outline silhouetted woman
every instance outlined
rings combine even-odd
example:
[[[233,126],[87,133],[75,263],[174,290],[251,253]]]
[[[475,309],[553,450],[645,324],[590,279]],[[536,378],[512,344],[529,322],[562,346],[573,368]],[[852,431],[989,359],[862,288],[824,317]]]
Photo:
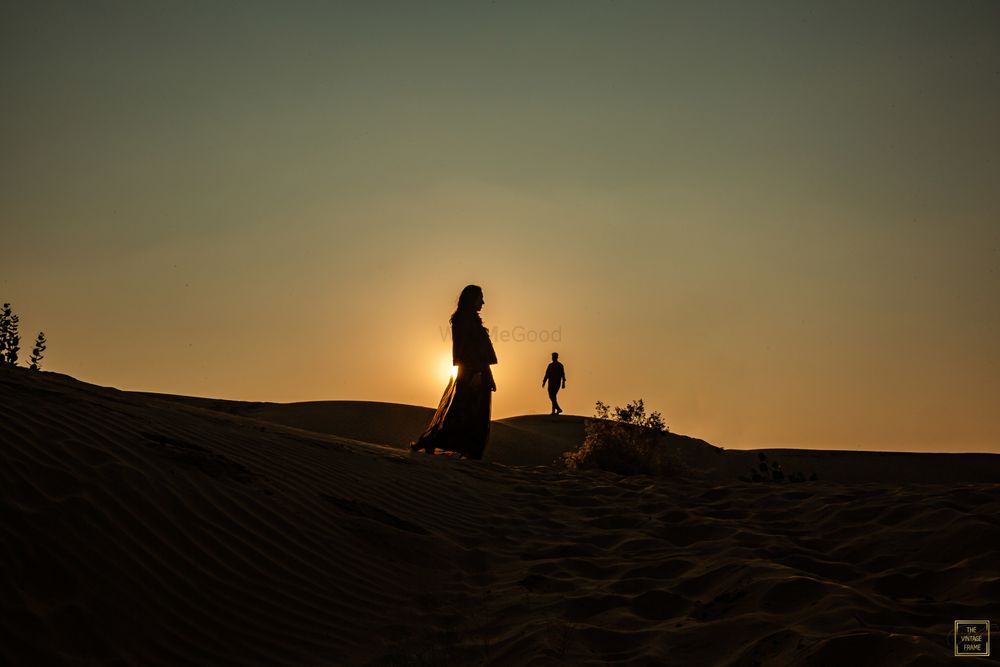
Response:
[[[433,418],[417,442],[411,444],[411,450],[423,449],[430,454],[437,448],[462,454],[471,459],[481,459],[488,440],[490,422],[491,394],[496,388],[490,365],[498,363],[488,332],[478,314],[484,303],[482,289],[475,285],[468,285],[461,292],[456,309],[451,318],[453,355],[453,363],[457,368],[457,375],[450,380]]]

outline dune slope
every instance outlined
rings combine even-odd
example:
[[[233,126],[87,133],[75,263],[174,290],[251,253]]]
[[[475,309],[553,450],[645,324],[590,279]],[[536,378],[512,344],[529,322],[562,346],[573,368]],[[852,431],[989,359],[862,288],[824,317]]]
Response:
[[[756,485],[696,479],[664,481],[429,457],[82,383],[64,376],[2,367],[0,378],[0,664],[427,665],[465,664],[516,665],[954,665],[948,631],[955,618],[1000,618],[1000,488],[997,484],[925,485],[862,484]]]
[[[410,442],[416,439],[427,425],[434,412],[432,408],[383,402],[334,400],[288,403],[250,402],[141,392],[125,392],[131,395],[179,403],[239,416],[406,450]],[[585,417],[573,415],[525,415],[492,421],[490,440],[485,456],[486,461],[521,466],[550,465],[561,460],[562,453],[579,447],[585,436]],[[703,441],[675,434],[665,434],[665,444],[682,452],[684,459],[697,467],[718,468],[723,461],[716,456],[721,450]],[[725,474],[734,479],[737,475],[725,467]]]
[[[759,465],[758,454],[765,453],[769,462],[778,461],[786,472],[817,473],[822,480],[844,482],[953,483],[1000,481],[1000,455],[980,453],[928,453],[791,449],[767,449],[753,450],[723,449],[699,439],[673,433],[662,435],[662,444],[677,453],[684,463],[704,476],[723,481],[734,481]],[[403,449],[424,429],[434,411],[430,408],[400,404],[358,401],[317,401],[286,404],[236,401],[161,394],[134,393],[139,396],[152,397],[298,428]],[[573,415],[525,415],[494,420],[485,459],[492,462],[523,466],[549,465],[561,460],[562,453],[577,448],[584,440],[586,417]]]

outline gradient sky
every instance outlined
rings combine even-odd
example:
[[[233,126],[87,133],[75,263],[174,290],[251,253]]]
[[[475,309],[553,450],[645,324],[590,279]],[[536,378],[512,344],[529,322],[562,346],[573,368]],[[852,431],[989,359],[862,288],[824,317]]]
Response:
[[[557,332],[559,343],[497,340],[495,417],[549,410],[541,378],[551,350],[560,351],[570,381],[560,400],[566,412],[590,414],[596,399],[618,405],[641,396],[673,429],[731,448],[788,447],[945,451],[1000,450],[1000,2],[419,2],[241,2],[5,2],[0,10],[0,297],[20,312],[25,340],[43,328],[50,342],[44,368],[119,388],[268,401],[355,399],[435,405],[447,379],[451,343],[442,336],[459,290],[471,281],[485,288],[484,321],[500,333]]]

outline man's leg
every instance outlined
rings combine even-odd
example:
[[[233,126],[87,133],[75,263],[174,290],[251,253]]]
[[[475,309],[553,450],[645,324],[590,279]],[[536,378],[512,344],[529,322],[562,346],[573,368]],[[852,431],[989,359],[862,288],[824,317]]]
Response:
[[[557,401],[558,385],[554,389],[550,388],[549,393],[550,398],[552,405],[552,414],[557,414],[562,412],[560,407]]]

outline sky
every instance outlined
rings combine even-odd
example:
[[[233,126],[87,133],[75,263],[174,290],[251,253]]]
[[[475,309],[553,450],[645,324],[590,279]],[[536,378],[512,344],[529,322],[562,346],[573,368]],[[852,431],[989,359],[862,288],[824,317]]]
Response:
[[[552,350],[559,352],[569,379],[559,401],[567,413],[592,414],[595,400],[619,406],[639,397],[675,431],[730,448],[783,447],[1000,453],[1000,2],[507,2],[95,2],[3,3],[0,10],[0,296],[21,315],[24,360],[39,329],[50,341],[42,368],[123,389],[278,402],[349,399],[436,406],[451,367],[447,322],[463,285],[481,284],[498,357],[494,417],[549,411],[541,380]]]

